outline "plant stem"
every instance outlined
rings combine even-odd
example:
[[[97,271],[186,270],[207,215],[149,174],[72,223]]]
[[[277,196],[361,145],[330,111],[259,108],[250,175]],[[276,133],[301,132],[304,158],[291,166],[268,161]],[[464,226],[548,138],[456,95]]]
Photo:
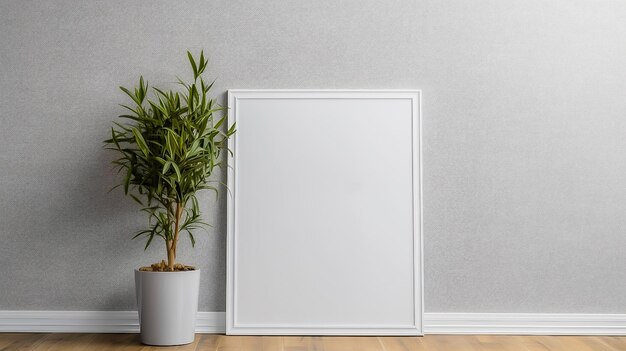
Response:
[[[176,251],[177,245],[180,229],[180,221],[182,214],[183,210],[183,206],[177,202],[176,205],[175,216],[174,233],[174,237],[172,241],[167,241],[168,253],[168,268],[170,271],[174,271],[174,266],[176,255]]]
[[[175,258],[175,253],[172,247],[172,240],[167,240],[166,242],[166,246],[168,262],[168,270],[173,271],[173,269]]]

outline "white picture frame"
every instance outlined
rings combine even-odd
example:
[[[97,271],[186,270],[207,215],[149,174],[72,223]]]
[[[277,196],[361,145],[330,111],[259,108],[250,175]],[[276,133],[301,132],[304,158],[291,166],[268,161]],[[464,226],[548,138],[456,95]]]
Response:
[[[233,155],[228,162],[227,282],[226,329],[227,335],[423,335],[422,171],[421,140],[421,90],[293,90],[237,89],[228,91],[229,123],[237,123],[237,132],[228,142]]]

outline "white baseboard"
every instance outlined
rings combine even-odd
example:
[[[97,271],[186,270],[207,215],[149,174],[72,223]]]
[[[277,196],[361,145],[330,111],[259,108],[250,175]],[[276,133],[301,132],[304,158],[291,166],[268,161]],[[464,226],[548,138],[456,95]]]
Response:
[[[424,334],[498,334],[521,335],[626,335],[626,314],[581,314],[559,313],[424,313]]]
[[[626,335],[626,314],[563,314],[541,313],[424,313],[424,334],[499,334],[522,335]],[[133,311],[0,311],[0,332],[41,332],[104,333],[137,333],[139,329],[137,313]],[[196,327],[197,333],[225,333],[225,312],[199,312]]]
[[[58,332],[87,333],[135,333],[140,332],[137,311],[0,311],[0,332]],[[197,312],[196,333],[225,333],[225,312]]]

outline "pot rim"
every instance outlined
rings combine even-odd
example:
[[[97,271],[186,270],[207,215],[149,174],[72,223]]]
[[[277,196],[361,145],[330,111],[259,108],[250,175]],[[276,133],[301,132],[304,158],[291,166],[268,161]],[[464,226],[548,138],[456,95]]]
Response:
[[[141,271],[140,269],[136,268],[135,267],[134,271],[143,274],[143,273],[150,274],[171,274],[175,273],[180,274],[186,273],[187,274],[192,274],[198,272],[199,274],[200,270],[200,269],[191,270],[183,271]]]

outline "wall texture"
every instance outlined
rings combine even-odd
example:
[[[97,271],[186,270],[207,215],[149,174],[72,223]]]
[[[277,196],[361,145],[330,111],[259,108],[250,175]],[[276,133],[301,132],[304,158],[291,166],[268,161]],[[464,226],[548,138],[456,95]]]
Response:
[[[116,86],[133,84],[141,73],[155,84],[168,85],[187,70],[184,51],[205,49],[210,57],[210,73],[219,79],[215,90],[222,100],[227,88],[423,88],[425,307],[427,312],[569,312],[626,313],[626,149],[626,3],[621,1],[514,1],[232,1],[11,1],[0,1],[0,310],[128,310],[134,308],[132,268],[162,258],[165,249],[155,246],[143,254],[141,241],[129,241],[130,234],[145,223],[133,203],[118,191],[106,193],[118,180],[108,164],[112,157],[101,148],[112,120],[122,111],[116,104],[126,101]],[[194,252],[183,247],[181,260],[198,265],[203,271],[201,311],[223,311],[225,306],[225,201],[208,195],[203,199],[205,214],[216,227],[200,239]]]

